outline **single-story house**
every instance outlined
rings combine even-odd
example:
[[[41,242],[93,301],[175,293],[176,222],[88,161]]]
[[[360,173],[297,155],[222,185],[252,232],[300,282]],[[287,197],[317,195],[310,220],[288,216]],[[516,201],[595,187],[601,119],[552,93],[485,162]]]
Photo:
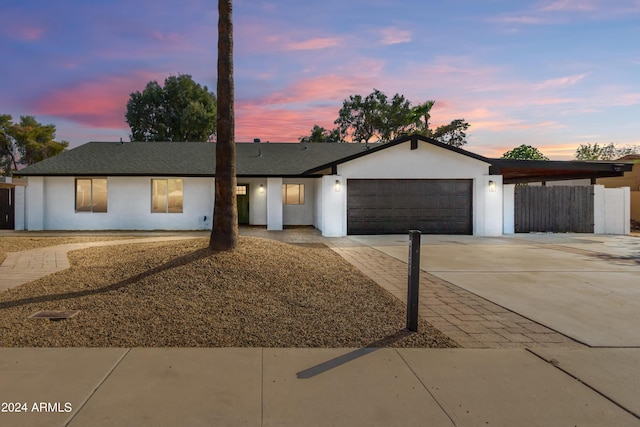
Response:
[[[491,236],[514,233],[515,184],[535,180],[595,179],[602,176],[619,176],[632,166],[619,163],[517,161],[491,159],[417,135],[409,135],[385,144],[310,143],[236,143],[237,195],[239,224],[265,225],[268,230],[280,230],[289,225],[313,225],[325,236],[344,236],[350,234],[394,234],[417,228],[425,233]],[[211,228],[214,201],[215,143],[195,142],[91,142],[21,170],[20,175],[28,178],[28,186],[15,189],[15,228],[27,230],[203,230]],[[592,224],[595,232],[606,229]],[[608,221],[596,215],[596,222]]]

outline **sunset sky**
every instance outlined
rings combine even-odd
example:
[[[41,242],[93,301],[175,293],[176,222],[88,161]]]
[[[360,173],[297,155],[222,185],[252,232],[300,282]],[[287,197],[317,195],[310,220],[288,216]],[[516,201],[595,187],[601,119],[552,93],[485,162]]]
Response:
[[[588,143],[640,144],[640,0],[426,0],[328,0],[311,2],[298,0],[234,0],[235,50],[236,141],[259,139],[274,142],[295,142],[316,124],[331,128],[344,99],[353,94],[369,94],[375,87],[390,96],[400,92],[415,104],[431,99],[437,100],[431,116],[434,127],[460,117],[471,123],[466,150],[496,158],[509,149],[526,143],[537,147],[551,159],[572,159],[578,144]],[[123,117],[130,92],[143,89],[150,80],[164,81],[168,75],[191,74],[195,81],[216,91],[217,2],[213,0],[0,0],[0,114],[11,114],[17,122],[20,115],[34,115],[38,121],[57,126],[57,140],[68,140],[72,147],[91,141],[129,139],[130,131]]]

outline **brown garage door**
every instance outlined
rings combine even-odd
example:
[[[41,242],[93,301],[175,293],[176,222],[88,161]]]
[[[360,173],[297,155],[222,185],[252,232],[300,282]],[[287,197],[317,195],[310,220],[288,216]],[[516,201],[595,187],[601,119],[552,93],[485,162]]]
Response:
[[[427,234],[473,234],[472,218],[472,180],[434,179],[430,180],[402,179],[375,180],[370,179],[348,179],[347,184],[347,234],[404,234],[411,230],[419,230]]]

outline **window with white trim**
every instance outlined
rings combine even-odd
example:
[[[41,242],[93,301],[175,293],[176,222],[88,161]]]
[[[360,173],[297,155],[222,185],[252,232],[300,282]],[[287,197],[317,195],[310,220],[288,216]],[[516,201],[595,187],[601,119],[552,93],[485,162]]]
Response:
[[[282,189],[282,197],[284,205],[302,205],[305,203],[304,196],[304,184],[283,184]]]
[[[108,198],[107,185],[107,178],[76,178],[75,183],[75,212],[88,212],[103,213],[107,212],[107,202]]]
[[[151,179],[151,185],[152,198],[151,205],[151,213],[183,213],[183,179]]]

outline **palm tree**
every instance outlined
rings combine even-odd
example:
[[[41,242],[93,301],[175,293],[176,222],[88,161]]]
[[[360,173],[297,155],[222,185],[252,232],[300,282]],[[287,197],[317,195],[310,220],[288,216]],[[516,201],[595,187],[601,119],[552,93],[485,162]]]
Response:
[[[234,249],[238,242],[238,228],[236,198],[236,160],[234,126],[234,93],[233,70],[233,36],[232,13],[232,0],[218,0],[219,21],[218,26],[218,56],[217,69],[218,73],[217,88],[218,99],[215,186],[215,199],[213,217],[213,226],[209,246],[210,250],[219,251],[229,251]]]

